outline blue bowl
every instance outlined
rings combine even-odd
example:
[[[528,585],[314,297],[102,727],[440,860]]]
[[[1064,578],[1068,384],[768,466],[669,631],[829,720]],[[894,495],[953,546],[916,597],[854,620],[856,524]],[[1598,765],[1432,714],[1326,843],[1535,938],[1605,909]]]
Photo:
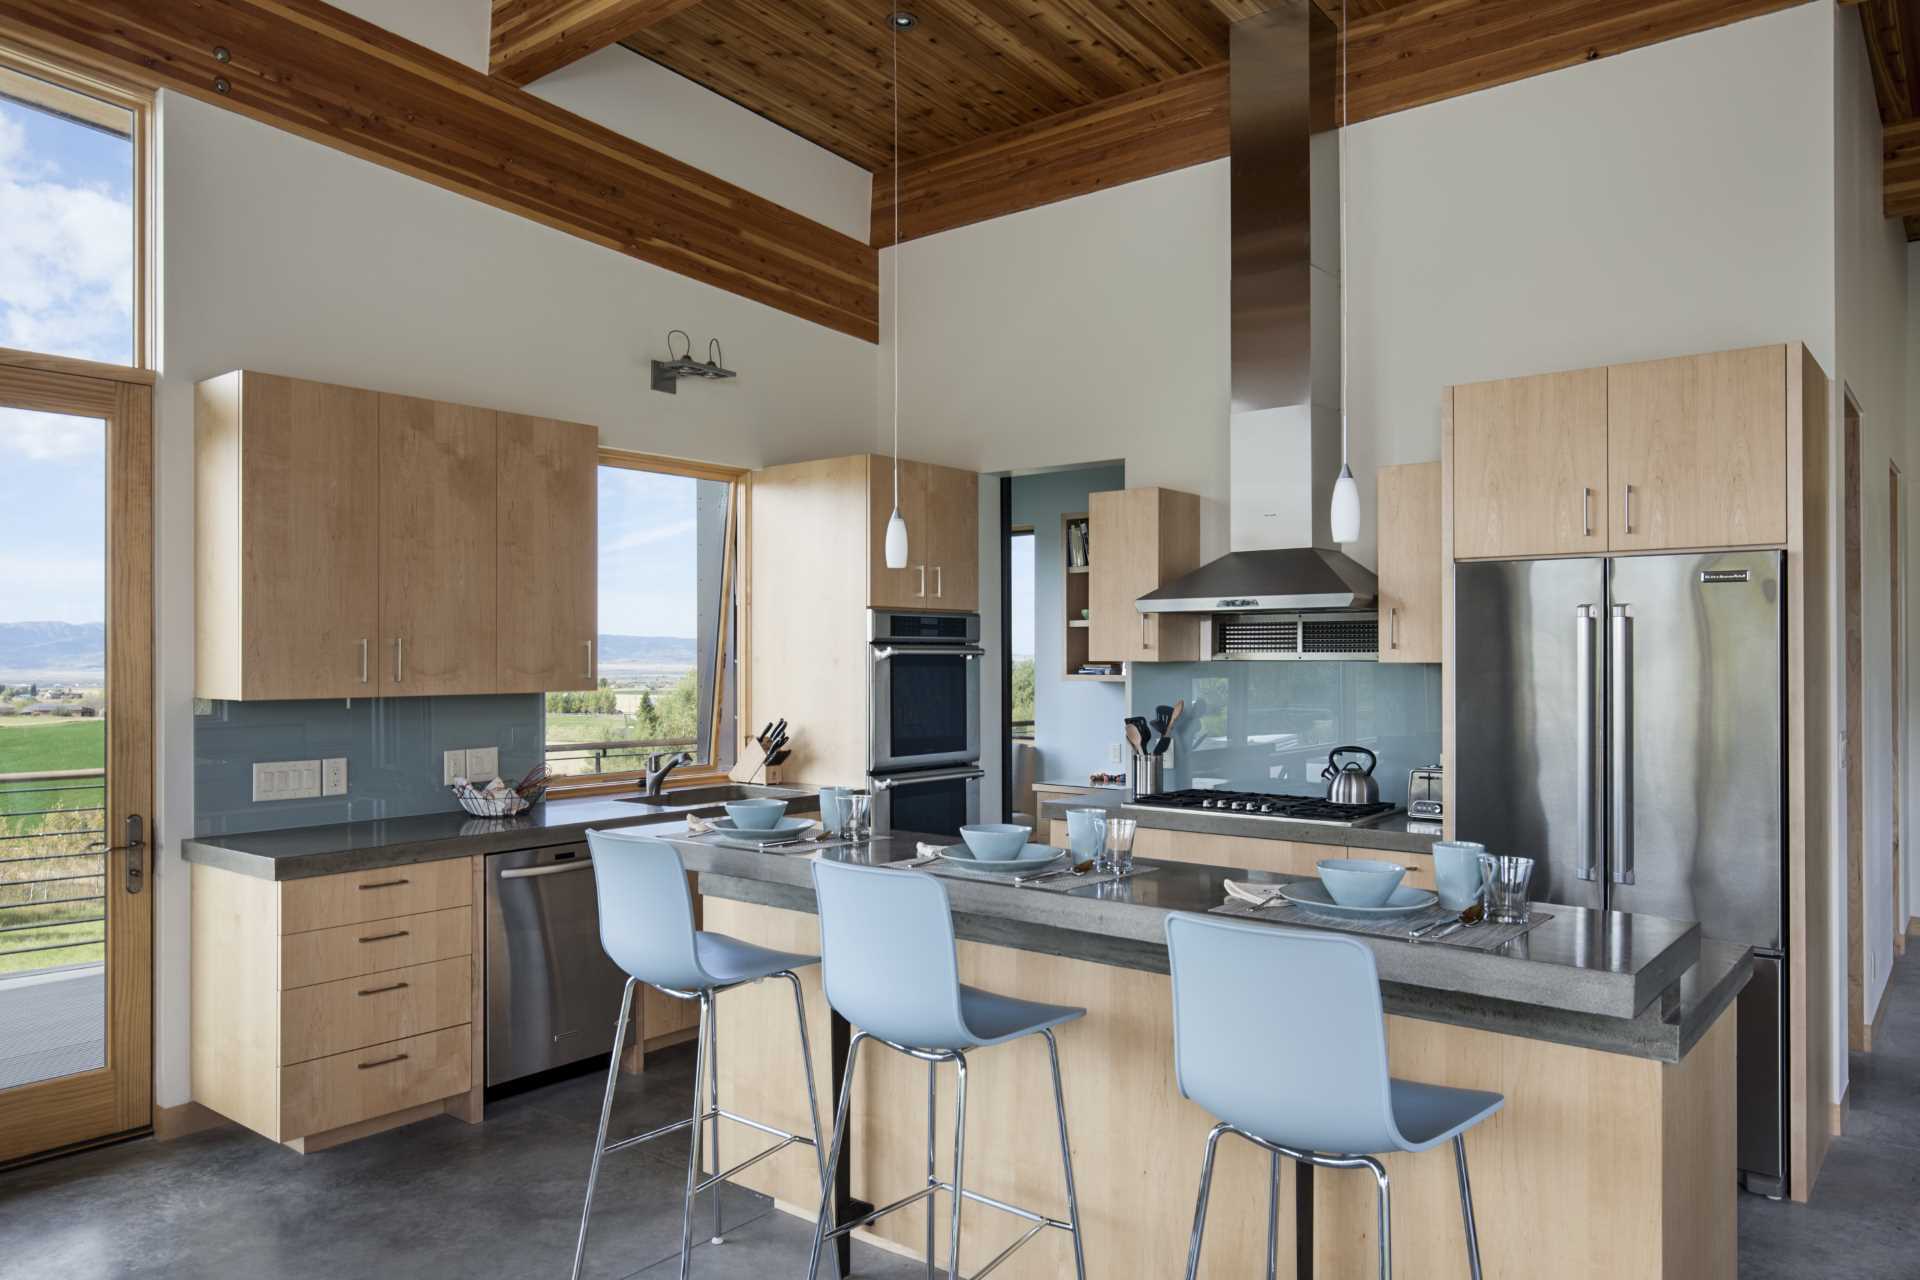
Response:
[[[1386,905],[1406,874],[1406,867],[1373,859],[1321,859],[1316,864],[1321,882],[1336,903],[1343,906],[1368,908]]]
[[[737,828],[743,830],[771,830],[785,814],[789,802],[781,799],[752,799],[726,803],[724,807],[729,817]]]
[[[983,861],[1003,861],[1018,857],[1026,847],[1032,832],[1032,827],[1015,824],[978,824],[962,826],[960,830],[961,837],[976,859]]]

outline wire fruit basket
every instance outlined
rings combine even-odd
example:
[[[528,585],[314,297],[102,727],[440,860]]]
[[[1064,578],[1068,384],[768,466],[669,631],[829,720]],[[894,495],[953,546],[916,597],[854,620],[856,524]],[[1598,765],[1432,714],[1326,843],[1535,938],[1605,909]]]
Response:
[[[452,791],[463,809],[472,816],[486,818],[504,818],[524,813],[545,796],[549,774],[547,767],[543,764],[537,766],[518,783],[509,789],[498,778],[486,788],[478,788],[466,779],[455,780]]]

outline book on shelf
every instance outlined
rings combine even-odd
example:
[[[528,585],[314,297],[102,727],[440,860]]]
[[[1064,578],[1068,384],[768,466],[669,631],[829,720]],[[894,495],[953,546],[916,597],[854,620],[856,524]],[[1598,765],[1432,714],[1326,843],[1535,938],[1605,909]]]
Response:
[[[1076,673],[1082,675],[1112,675],[1118,673],[1116,665],[1109,663],[1088,663],[1080,665]]]
[[[1087,566],[1087,526],[1083,523],[1073,523],[1068,526],[1068,563],[1070,568],[1081,568]]]

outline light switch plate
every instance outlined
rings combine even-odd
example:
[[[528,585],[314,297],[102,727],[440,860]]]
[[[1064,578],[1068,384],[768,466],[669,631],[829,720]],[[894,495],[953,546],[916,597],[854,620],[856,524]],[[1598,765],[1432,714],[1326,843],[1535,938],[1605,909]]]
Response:
[[[470,777],[467,761],[467,752],[463,749],[445,751],[443,758],[443,785],[452,785],[456,778]]]
[[[1109,765],[1116,766],[1123,764],[1123,752],[1122,743],[1110,743],[1109,756]]]
[[[486,747],[484,748],[468,748],[466,754],[467,777],[477,785],[483,785],[498,776],[498,747]]]
[[[255,762],[252,773],[252,798],[255,803],[261,802],[320,797],[321,793],[321,766],[318,760],[275,762]]]
[[[348,790],[346,758],[329,758],[322,761],[321,791],[323,796],[345,796]]]

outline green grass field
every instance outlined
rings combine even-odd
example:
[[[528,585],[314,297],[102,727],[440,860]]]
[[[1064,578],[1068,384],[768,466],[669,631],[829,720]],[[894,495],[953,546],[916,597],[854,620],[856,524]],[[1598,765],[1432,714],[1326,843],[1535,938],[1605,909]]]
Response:
[[[17,930],[0,935],[0,953],[0,974],[100,961],[103,926],[92,919],[102,913],[100,855],[82,853],[97,844],[101,815],[93,808],[102,803],[102,785],[84,780],[51,780],[43,782],[0,783],[0,835],[36,837],[0,841],[0,925]],[[93,769],[104,766],[105,721],[0,716],[0,774]],[[48,855],[75,854],[70,860],[48,860]]]
[[[105,722],[101,719],[50,719],[38,717],[0,716],[0,773],[99,768],[105,765]]]

